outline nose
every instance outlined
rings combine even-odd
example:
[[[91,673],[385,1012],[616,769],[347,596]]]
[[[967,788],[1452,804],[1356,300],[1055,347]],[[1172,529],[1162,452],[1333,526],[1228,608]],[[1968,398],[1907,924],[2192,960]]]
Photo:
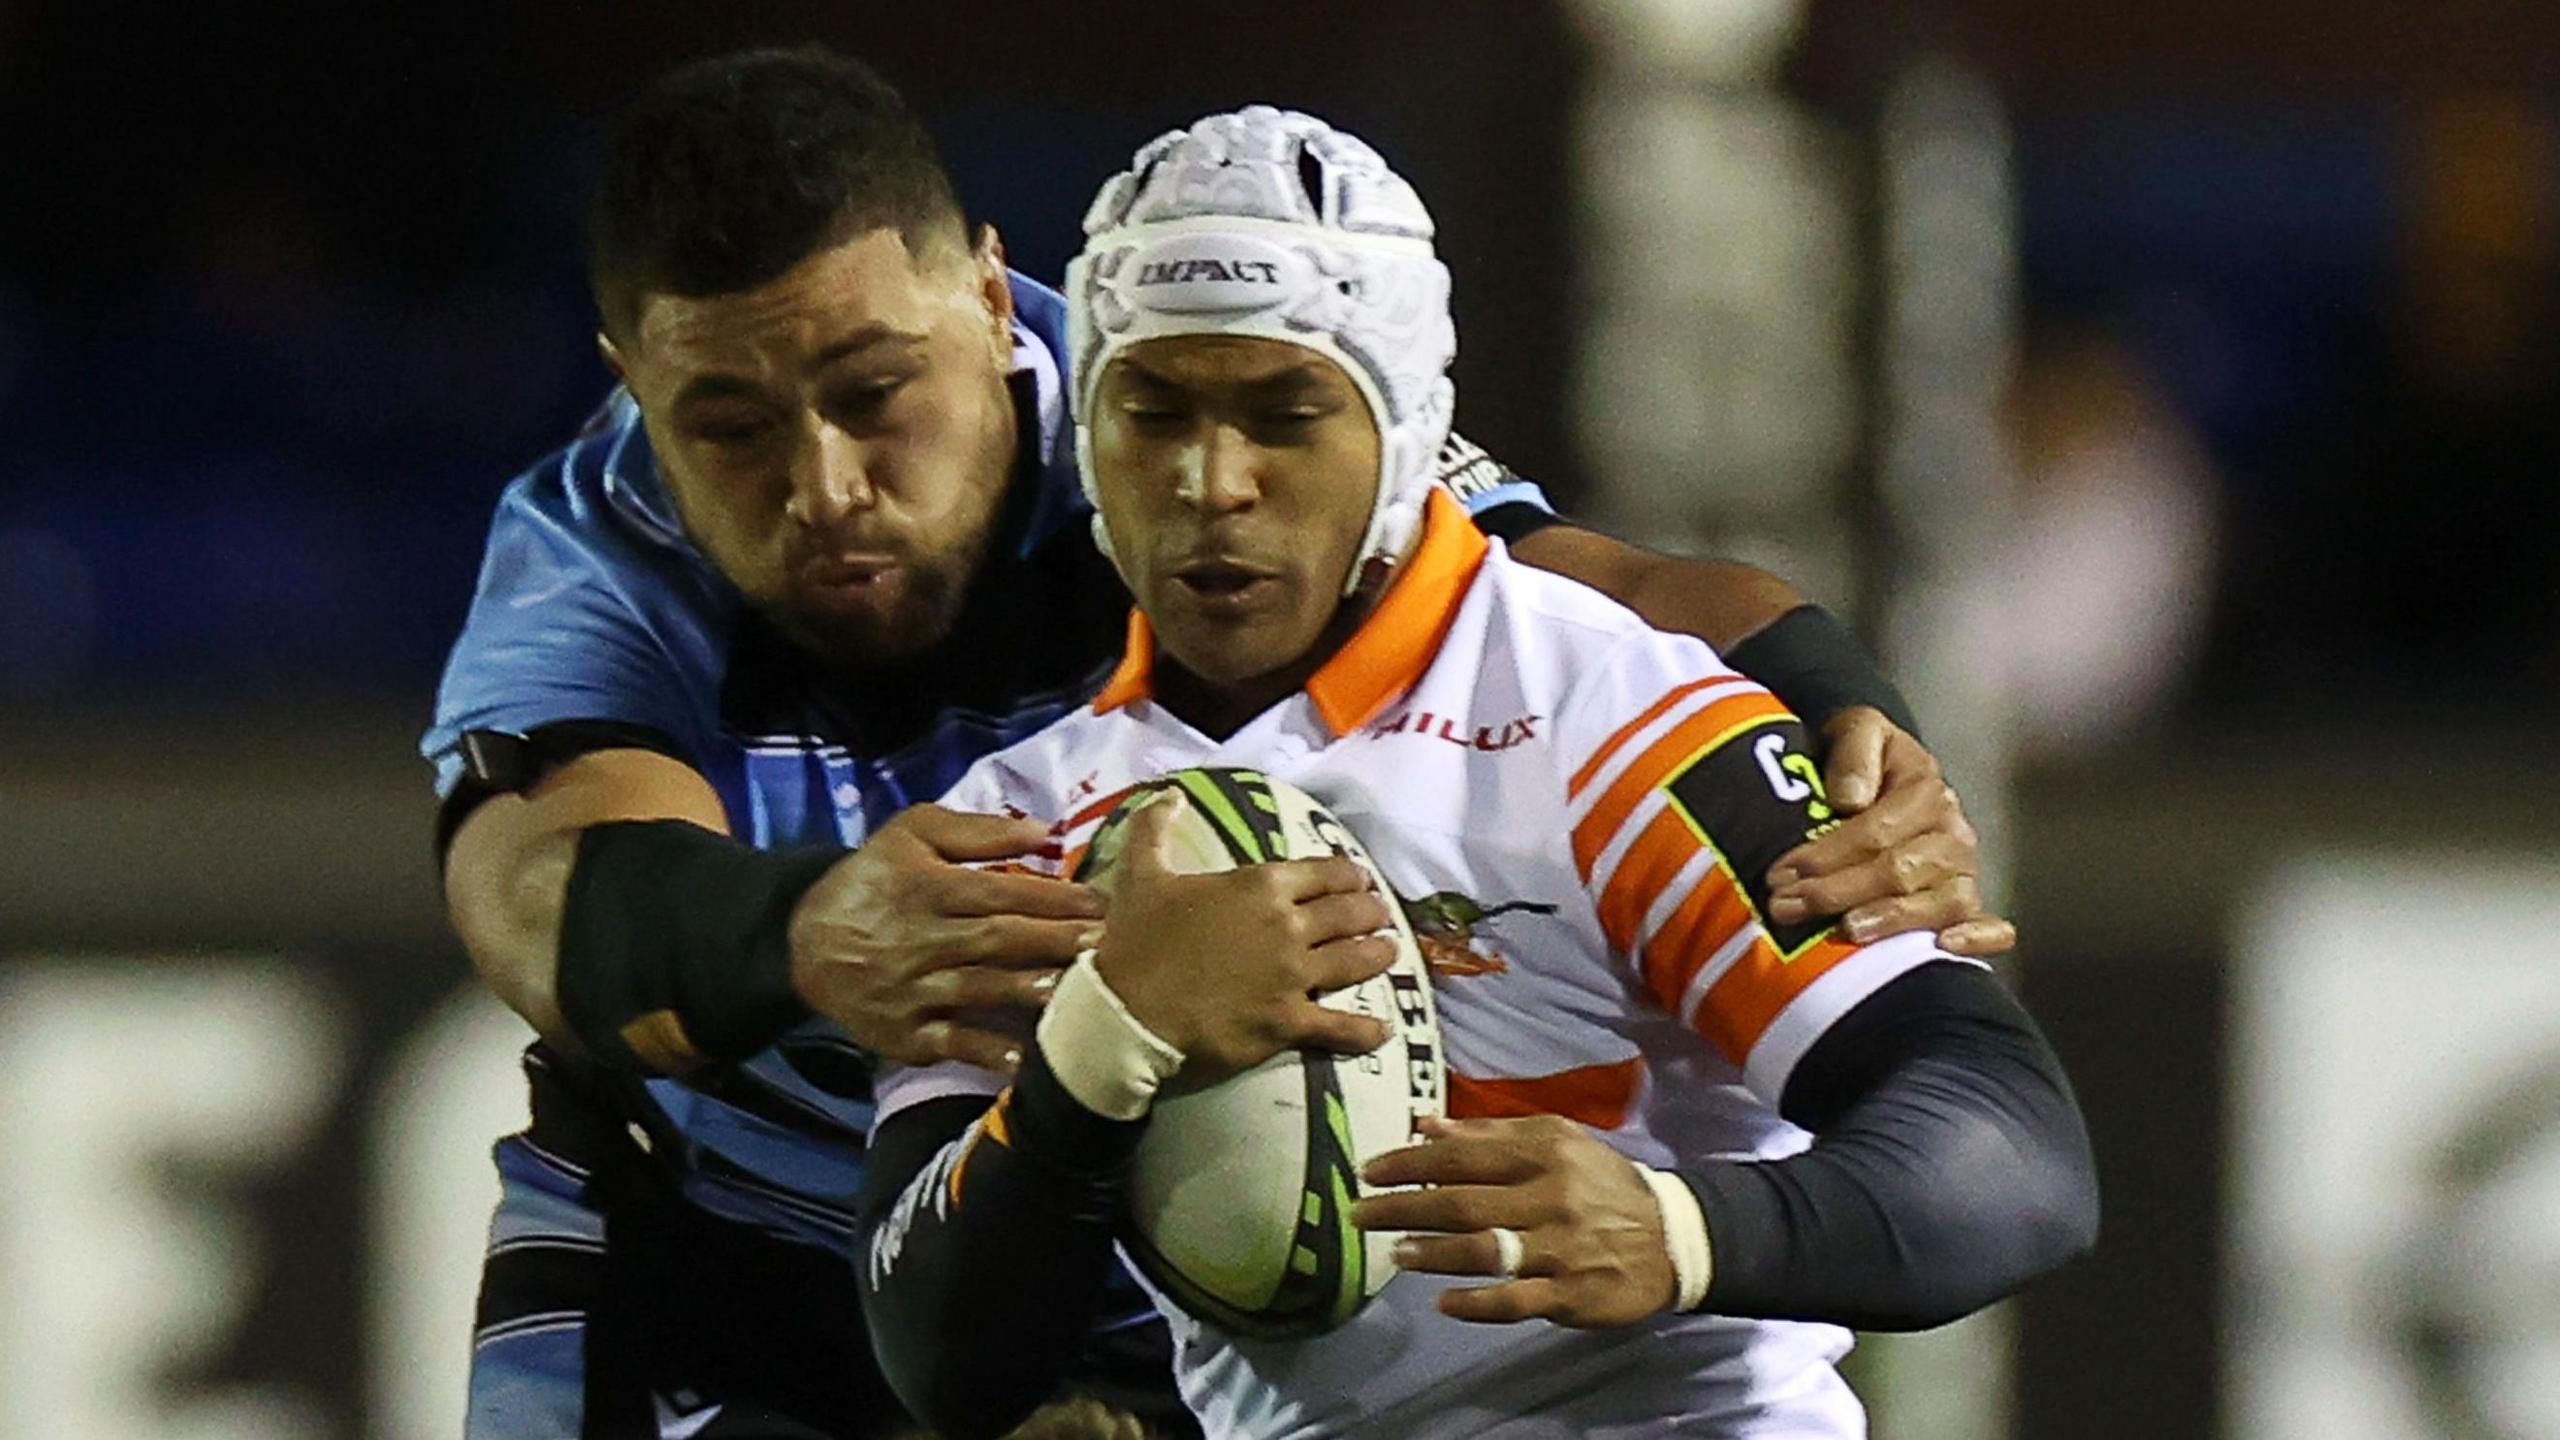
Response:
[[[1213,515],[1249,509],[1260,497],[1260,448],[1235,425],[1213,424],[1202,441],[1188,455],[1179,495],[1183,501]]]
[[[812,528],[825,528],[853,512],[871,507],[877,499],[868,471],[868,459],[860,442],[835,426],[821,423],[794,455],[791,470],[791,497],[786,508],[792,519]]]

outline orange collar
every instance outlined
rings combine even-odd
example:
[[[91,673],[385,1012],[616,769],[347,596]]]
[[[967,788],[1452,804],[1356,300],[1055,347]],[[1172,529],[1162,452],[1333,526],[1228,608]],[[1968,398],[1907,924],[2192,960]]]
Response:
[[[1427,497],[1422,538],[1374,610],[1331,658],[1309,679],[1305,689],[1327,727],[1337,738],[1361,727],[1419,680],[1437,653],[1489,546],[1458,501],[1436,485]],[[1123,659],[1092,703],[1097,714],[1150,696],[1155,643],[1146,616],[1132,607]]]

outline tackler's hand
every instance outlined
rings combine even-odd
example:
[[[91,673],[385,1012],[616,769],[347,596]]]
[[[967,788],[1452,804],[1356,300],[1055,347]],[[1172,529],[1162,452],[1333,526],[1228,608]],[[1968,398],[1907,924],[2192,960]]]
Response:
[[[1008,1008],[1025,1014],[1019,1033],[1029,1034],[1028,1013],[1044,1004],[1063,967],[1097,935],[1103,902],[1089,887],[1043,876],[974,867],[1027,855],[1047,841],[1046,827],[1037,821],[960,813],[929,804],[906,809],[820,878],[794,910],[789,930],[794,988],[813,1011],[839,1024],[860,1044],[894,1061],[920,1065],[953,1058],[1009,1074],[1019,1062],[1019,1041],[987,1025]]]
[[[1428,1273],[1490,1277],[1498,1283],[1447,1290],[1437,1301],[1444,1315],[1487,1324],[1542,1318],[1576,1328],[1622,1327],[1672,1307],[1677,1282],[1657,1196],[1632,1163],[1575,1122],[1552,1116],[1424,1121],[1425,1142],[1379,1156],[1364,1167],[1363,1180],[1372,1185],[1432,1187],[1366,1197],[1355,1204],[1353,1222],[1365,1230],[1410,1231],[1395,1247],[1399,1266]]]
[[[1825,780],[1830,802],[1848,816],[1835,829],[1783,855],[1770,869],[1771,919],[1785,925],[1837,915],[1848,938],[1863,943],[1911,930],[1931,930],[1950,953],[1974,956],[1996,955],[2015,947],[2015,925],[1984,910],[1979,885],[1978,837],[1933,755],[1914,737],[1872,707],[1856,707],[1837,715],[1824,729],[1829,744]]]

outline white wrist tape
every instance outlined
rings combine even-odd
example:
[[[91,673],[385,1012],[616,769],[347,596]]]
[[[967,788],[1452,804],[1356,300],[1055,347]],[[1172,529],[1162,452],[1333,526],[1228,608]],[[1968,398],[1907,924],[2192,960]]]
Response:
[[[1675,1296],[1672,1308],[1675,1312],[1692,1311],[1704,1301],[1712,1274],[1712,1255],[1703,1211],[1692,1189],[1676,1175],[1638,1163],[1636,1169],[1654,1193],[1661,1214],[1667,1250],[1675,1278]]]
[[[1037,1026],[1038,1041],[1051,1072],[1072,1097],[1089,1109],[1110,1119],[1135,1120],[1146,1113],[1157,1090],[1183,1066],[1185,1054],[1152,1032],[1131,1013],[1096,969],[1093,951],[1087,950],[1063,973]]]

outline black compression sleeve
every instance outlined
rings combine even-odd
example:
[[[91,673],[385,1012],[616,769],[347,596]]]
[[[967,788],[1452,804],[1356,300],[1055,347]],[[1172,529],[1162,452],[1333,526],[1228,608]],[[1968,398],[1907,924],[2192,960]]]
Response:
[[[889,1118],[871,1138],[859,1203],[864,1305],[879,1361],[894,1390],[923,1423],[953,1440],[1002,1435],[1051,1396],[1092,1325],[1111,1270],[1124,1174],[1146,1122],[1111,1120],[1088,1111],[1058,1085],[1036,1043],[1027,1048],[1021,1072],[993,1108],[972,1097],[927,1102]]]
[[[627,1071],[677,1074],[708,1061],[739,1061],[770,1045],[809,1014],[792,987],[788,926],[799,899],[847,852],[840,846],[763,851],[683,820],[601,822],[581,830],[563,902],[558,943],[558,996],[562,1014],[594,1057]]]
[[[1736,1316],[1822,1320],[1870,1330],[1911,1330],[1947,1323],[2005,1296],[2038,1275],[2084,1253],[2095,1241],[2098,1211],[2094,1168],[2082,1119],[2058,1061],[2033,1022],[1994,977],[1972,966],[1932,962],[1897,979],[1848,1013],[1800,1060],[1783,1097],[1782,1113],[1817,1136],[1809,1151],[1770,1162],[1709,1162],[1680,1168],[1704,1210],[1714,1264],[1704,1310]]]
[[[1873,706],[1915,737],[1920,731],[1909,703],[1849,631],[1820,607],[1808,604],[1797,607],[1725,651],[1723,658],[1738,670],[1767,687],[1817,733],[1841,711],[1859,706]]]

